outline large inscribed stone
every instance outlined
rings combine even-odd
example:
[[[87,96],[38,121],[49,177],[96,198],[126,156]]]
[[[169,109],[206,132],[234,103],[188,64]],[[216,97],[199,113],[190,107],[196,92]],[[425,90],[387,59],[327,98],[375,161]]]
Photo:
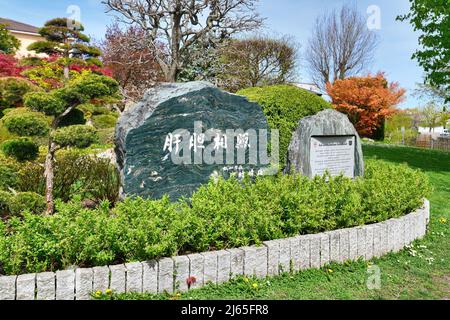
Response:
[[[223,176],[227,178],[232,175],[241,176],[245,173],[257,176],[269,163],[267,152],[269,133],[268,123],[259,105],[249,102],[246,98],[225,92],[205,82],[192,82],[190,83],[167,83],[148,90],[142,101],[121,116],[116,129],[116,155],[122,181],[122,196],[141,196],[147,198],[160,198],[167,194],[172,199],[190,195],[201,185],[208,182],[213,177]]]

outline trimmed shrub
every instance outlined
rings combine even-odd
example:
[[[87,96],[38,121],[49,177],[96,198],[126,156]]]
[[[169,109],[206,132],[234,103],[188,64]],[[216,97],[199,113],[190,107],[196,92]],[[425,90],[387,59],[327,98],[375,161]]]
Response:
[[[18,185],[19,177],[15,169],[11,166],[3,164],[0,163],[0,190],[8,190],[8,188],[12,188],[14,189]]]
[[[367,162],[366,177],[353,180],[343,177],[318,177],[312,180],[301,176],[258,177],[254,182],[247,177],[242,183],[235,179],[212,181],[198,190],[191,198],[172,203],[167,198],[160,200],[127,199],[111,210],[108,200],[93,210],[83,209],[79,201],[66,204],[59,202],[57,206],[57,214],[53,216],[42,216],[24,212],[23,219],[13,218],[5,222],[0,222],[0,264],[5,274],[13,274],[59,270],[74,265],[86,267],[135,261],[142,261],[179,254],[259,244],[263,241],[309,233],[313,233],[377,222],[406,214],[420,207],[424,197],[429,196],[430,186],[425,175],[404,165],[396,165],[374,160]]]
[[[38,194],[31,192],[23,192],[11,197],[9,203],[9,210],[11,214],[17,216],[21,216],[26,211],[35,214],[40,214],[44,212],[46,208],[46,202],[44,197]]]
[[[1,146],[3,153],[7,156],[12,157],[19,161],[30,161],[34,160],[38,157],[39,153],[39,147],[36,143],[31,140],[27,138],[18,138],[20,139],[11,140],[4,142]]]
[[[283,168],[285,166],[289,145],[292,139],[292,136],[298,125],[299,120],[307,116],[313,115],[323,110],[332,107],[329,103],[320,97],[303,89],[288,85],[278,85],[274,86],[249,88],[237,92],[237,94],[247,97],[250,101],[258,103],[261,107],[266,116],[271,129],[278,129],[280,132],[280,162]]]
[[[0,109],[8,108],[23,107],[23,98],[25,94],[29,92],[40,91],[40,89],[27,80],[22,78],[10,77],[0,78]]]
[[[98,141],[98,137],[95,128],[85,125],[71,125],[73,126],[66,127],[59,129],[54,133],[53,138],[55,142],[62,147],[68,147],[87,148],[92,144]]]
[[[24,105],[32,109],[50,116],[54,116],[60,114],[66,110],[67,106],[63,100],[62,100],[55,94],[45,93],[47,94],[37,93],[27,93],[24,98]]]
[[[20,108],[9,111],[2,119],[2,122],[9,132],[22,136],[44,136],[48,134],[49,130],[49,126],[47,118],[39,112],[30,111],[29,109],[25,108]]]
[[[92,117],[93,124],[95,128],[100,129],[115,128],[117,121],[117,116],[115,115],[109,114],[111,115],[97,115]]]
[[[9,205],[11,197],[11,195],[9,192],[3,191],[0,190],[0,217],[3,217],[8,215],[9,213]]]

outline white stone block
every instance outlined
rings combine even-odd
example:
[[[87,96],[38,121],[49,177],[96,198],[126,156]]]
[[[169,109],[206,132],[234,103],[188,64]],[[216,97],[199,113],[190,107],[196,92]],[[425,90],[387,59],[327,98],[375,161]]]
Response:
[[[311,267],[310,256],[310,238],[307,236],[303,236],[299,237],[299,266],[300,270],[306,270],[310,268]]]
[[[321,265],[321,236],[319,235],[311,235],[310,237],[309,235],[310,247],[310,264],[311,268],[319,269]]]
[[[425,237],[427,230],[427,225],[428,225],[430,220],[429,211],[423,209],[419,215],[419,237],[417,238],[421,239],[424,237]]]
[[[404,235],[405,225],[403,220],[399,219],[395,219],[395,223],[394,221],[396,233],[395,236],[395,252],[398,252],[403,249],[404,245]]]
[[[366,231],[366,252],[365,259],[367,260],[371,260],[374,256],[374,230],[373,226],[369,225],[364,227]]]
[[[290,250],[290,240],[288,239],[281,239],[283,240],[278,240],[279,242],[280,251],[279,272],[280,274],[286,272],[290,272],[291,251]]]
[[[176,291],[185,292],[188,290],[188,285],[187,281],[189,277],[190,270],[190,262],[188,257],[186,256],[178,256],[173,258],[174,262],[175,285],[175,287]]]
[[[111,290],[116,293],[125,293],[126,291],[126,268],[124,264],[119,265],[109,266],[111,276],[110,287]]]
[[[358,227],[357,230],[357,237],[358,241],[357,252],[357,257],[358,259],[361,258],[365,259],[366,257],[366,229],[363,227]]]
[[[405,245],[410,245],[414,240],[414,232],[415,224],[413,215],[408,215],[404,217],[405,219]]]
[[[378,224],[378,227],[380,231],[380,249],[379,253],[381,257],[389,252],[389,242],[388,244],[389,236],[388,222],[383,222]]]
[[[51,272],[48,272],[44,273],[38,273],[36,276],[36,299],[39,300],[55,300],[56,296],[56,286],[55,273]]]
[[[158,293],[158,265],[157,261],[153,260],[149,261],[147,261],[142,263],[143,269],[143,292],[145,293],[154,294]]]
[[[378,258],[382,256],[382,228],[378,225],[380,224],[376,224],[372,226],[373,230],[373,253],[374,257],[378,257]]]
[[[207,253],[202,253],[202,254],[204,258],[204,284],[206,285],[210,283],[215,284],[217,284],[218,264],[218,259],[217,252],[205,252]]]
[[[344,229],[339,231],[340,242],[339,249],[340,247],[339,256],[339,262],[344,262],[350,259],[350,244],[349,231],[348,229]]]
[[[172,259],[170,258],[165,258],[158,261],[158,293],[162,293],[166,292],[170,294],[173,293],[174,289],[174,263]]]
[[[293,237],[295,238],[290,238],[290,252],[291,258],[290,256],[291,264],[291,272],[298,272],[300,269],[300,241],[299,237]]]
[[[17,276],[0,276],[0,301],[11,300],[15,300],[16,292],[16,282]]]
[[[66,270],[64,271],[56,271],[56,300],[75,300],[75,270]]]
[[[129,263],[125,265],[126,269],[126,292],[129,293],[142,293],[143,291],[143,267],[141,263],[139,262],[135,262],[137,263]]]
[[[396,231],[397,233],[395,219],[391,219],[386,222],[388,227],[388,252],[394,252],[396,247]]]
[[[427,199],[425,199],[424,202],[424,209],[425,223],[427,226],[430,222],[430,218],[431,208],[430,201]]]
[[[413,226],[412,229],[412,233],[413,241],[418,239],[420,234],[420,213],[417,211],[412,214],[411,215],[412,222]]]
[[[258,278],[263,278],[267,277],[268,256],[267,255],[267,247],[263,246],[261,246],[255,248],[256,265],[255,272],[255,276]]]
[[[75,292],[76,300],[90,300],[91,298],[91,294],[93,290],[93,269],[76,269],[75,272]]]
[[[256,247],[242,247],[244,248],[240,248],[244,251],[244,275],[248,276],[249,277],[255,276],[257,264],[256,255]]]
[[[225,250],[222,250],[217,252],[218,258],[218,272],[217,281],[219,284],[227,282],[230,280],[231,268],[231,253]]]
[[[279,269],[279,261],[280,255],[279,242],[275,240],[276,241],[268,241],[263,244],[267,247],[268,251],[268,275],[270,276],[274,276],[278,275]]]
[[[110,273],[110,269],[106,266],[102,266],[104,267],[94,267],[93,270],[93,292],[101,291],[101,292],[105,293],[108,288],[109,290]]]
[[[240,249],[228,249],[230,250],[226,250],[230,253],[231,265],[231,277],[233,277],[244,274],[244,251]]]
[[[23,275],[19,275],[17,278],[16,283],[16,300],[35,300],[36,277],[36,274],[27,274]]]
[[[339,262],[341,261],[340,254],[340,231],[330,231],[332,232],[328,232],[328,233],[330,240],[330,262]]]
[[[320,266],[322,267],[330,263],[330,237],[328,233],[322,233],[320,237],[321,241],[320,250]]]
[[[201,288],[204,284],[204,258],[202,255],[198,254],[192,254],[187,256],[189,258],[190,262],[190,277],[191,277],[196,280],[191,284],[191,289]]]
[[[359,245],[358,238],[358,228],[350,228],[352,229],[348,229],[349,239],[349,260],[354,261],[355,261],[359,258],[358,251],[358,243]]]

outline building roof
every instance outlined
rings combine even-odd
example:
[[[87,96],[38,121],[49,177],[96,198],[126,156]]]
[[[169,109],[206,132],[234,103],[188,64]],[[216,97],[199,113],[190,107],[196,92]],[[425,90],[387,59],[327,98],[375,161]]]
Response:
[[[0,24],[6,25],[6,28],[11,31],[21,32],[25,33],[38,34],[38,32],[39,28],[36,27],[31,25],[16,21],[8,19],[0,18]]]
[[[317,85],[309,83],[293,83],[293,85],[297,87],[311,92],[322,97],[323,93]]]

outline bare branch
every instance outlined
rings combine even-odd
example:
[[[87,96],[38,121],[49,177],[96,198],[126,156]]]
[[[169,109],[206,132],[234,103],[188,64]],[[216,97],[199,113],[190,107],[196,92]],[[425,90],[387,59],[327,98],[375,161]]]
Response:
[[[376,35],[368,29],[364,16],[357,11],[356,7],[347,6],[343,6],[340,11],[334,11],[327,15],[320,16],[316,20],[313,31],[313,35],[309,40],[308,46],[306,52],[306,60],[311,78],[315,84],[324,89],[327,82],[333,82],[337,79],[344,79],[352,75],[356,75],[364,71],[372,61],[374,52],[378,44]]]

